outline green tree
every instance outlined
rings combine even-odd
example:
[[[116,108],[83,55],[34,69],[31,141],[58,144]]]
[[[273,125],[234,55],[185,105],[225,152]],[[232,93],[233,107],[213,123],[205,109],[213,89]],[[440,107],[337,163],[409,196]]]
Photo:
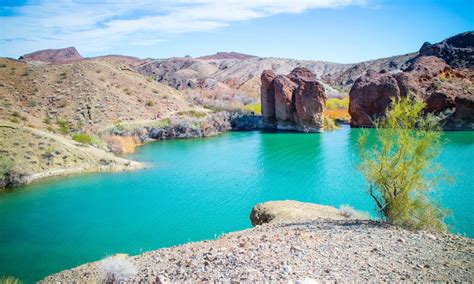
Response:
[[[450,180],[443,169],[434,160],[439,154],[442,143],[441,128],[437,119],[432,114],[424,115],[425,103],[418,99],[409,96],[392,100],[391,106],[384,117],[374,121],[376,139],[370,139],[371,135],[370,130],[365,130],[359,138],[361,161],[358,168],[364,175],[369,185],[369,194],[376,203],[376,207],[382,218],[390,223],[411,229],[421,229],[439,231],[446,231],[446,226],[444,221],[447,211],[439,207],[437,203],[430,199],[429,192],[436,189],[440,182]]]

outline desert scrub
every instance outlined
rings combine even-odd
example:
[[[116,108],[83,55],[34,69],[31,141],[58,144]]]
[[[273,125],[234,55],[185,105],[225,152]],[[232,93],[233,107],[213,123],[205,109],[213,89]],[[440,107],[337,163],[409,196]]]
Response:
[[[328,117],[332,119],[349,120],[350,120],[350,116],[348,112],[349,103],[349,99],[350,98],[346,97],[341,99],[337,98],[331,98],[326,101],[326,105],[325,114]]]
[[[150,107],[155,105],[155,102],[150,100],[146,102],[146,106]]]
[[[323,116],[323,126],[324,130],[333,130],[338,128],[338,126],[334,120],[326,116]]]
[[[92,144],[93,139],[92,138],[89,134],[85,133],[77,133],[72,136],[73,140],[74,140],[80,143],[85,144]]]
[[[56,123],[58,127],[58,131],[63,134],[68,134],[70,132],[70,128],[69,124],[67,120],[63,119],[59,118],[61,119],[57,119]]]
[[[12,170],[13,166],[13,161],[9,159],[6,157],[0,156],[0,183],[5,180],[9,172]]]
[[[245,110],[248,112],[255,114],[261,114],[261,104],[259,103],[253,103],[255,104],[250,104],[245,106]]]
[[[132,153],[134,152],[136,148],[140,143],[139,139],[132,136],[107,135],[106,134],[103,138],[103,139],[107,144],[109,151],[110,151],[116,154],[127,154]]]
[[[113,256],[115,257],[110,257],[103,260],[100,265],[101,279],[104,283],[127,283],[129,280],[129,278],[134,276],[137,274],[137,270],[135,266],[129,261],[125,258],[118,256]]]
[[[0,279],[0,284],[21,284],[22,282],[21,280],[15,277],[9,276],[2,276]]]
[[[169,126],[171,122],[171,119],[169,118],[164,118],[160,120],[159,119],[158,123],[155,124],[154,127],[162,128],[163,127]]]
[[[358,167],[367,180],[370,194],[382,219],[390,223],[410,229],[418,229],[440,231],[446,231],[444,220],[447,212],[439,207],[430,197],[429,192],[436,189],[440,182],[446,182],[450,180],[443,170],[434,160],[439,154],[442,142],[441,137],[441,128],[436,117],[430,114],[426,115],[423,111],[426,105],[423,101],[408,96],[404,98],[394,99],[384,117],[374,122],[375,130],[374,137],[369,137],[370,133],[366,130],[359,138],[361,162]]]
[[[199,111],[195,110],[191,110],[187,111],[181,111],[177,113],[180,116],[186,116],[194,118],[202,118],[207,116],[208,115],[204,112]]]
[[[36,107],[38,104],[39,103],[35,100],[30,100],[27,102],[27,106],[30,107]]]

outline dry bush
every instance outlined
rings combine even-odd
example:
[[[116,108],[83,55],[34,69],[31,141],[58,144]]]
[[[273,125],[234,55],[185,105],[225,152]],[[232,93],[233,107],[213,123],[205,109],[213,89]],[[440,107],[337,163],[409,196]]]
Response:
[[[134,152],[136,148],[140,143],[139,139],[133,136],[125,136],[111,135],[107,135],[103,137],[103,139],[107,144],[110,151],[117,154],[127,154],[132,153]]]
[[[137,270],[131,262],[125,258],[117,257],[110,257],[103,260],[100,265],[101,276],[101,280],[107,283],[128,283],[129,279],[137,274]]]

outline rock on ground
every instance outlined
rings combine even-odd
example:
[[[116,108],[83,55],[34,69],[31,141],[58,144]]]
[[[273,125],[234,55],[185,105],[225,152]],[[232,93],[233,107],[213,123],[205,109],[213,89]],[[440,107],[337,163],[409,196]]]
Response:
[[[261,225],[265,223],[277,223],[282,222],[321,219],[323,218],[336,220],[359,219],[365,219],[363,215],[353,210],[350,215],[334,207],[310,203],[301,202],[290,200],[286,200],[284,201],[270,201],[258,204],[253,208],[250,217],[252,225]]]

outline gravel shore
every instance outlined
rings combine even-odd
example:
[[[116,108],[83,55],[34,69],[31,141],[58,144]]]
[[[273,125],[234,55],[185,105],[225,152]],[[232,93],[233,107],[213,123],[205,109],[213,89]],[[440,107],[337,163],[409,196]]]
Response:
[[[474,274],[474,240],[451,234],[436,234],[424,232],[412,232],[382,223],[368,220],[334,220],[323,219],[310,221],[270,224],[265,224],[254,228],[225,235],[216,240],[191,243],[179,246],[144,253],[137,256],[116,256],[124,261],[131,267],[128,282],[209,281],[289,281],[327,280],[332,281],[381,281],[385,282],[400,281],[427,281],[472,282]],[[101,280],[104,276],[104,263],[107,259],[55,274],[44,279],[43,283],[58,282],[88,282]]]

